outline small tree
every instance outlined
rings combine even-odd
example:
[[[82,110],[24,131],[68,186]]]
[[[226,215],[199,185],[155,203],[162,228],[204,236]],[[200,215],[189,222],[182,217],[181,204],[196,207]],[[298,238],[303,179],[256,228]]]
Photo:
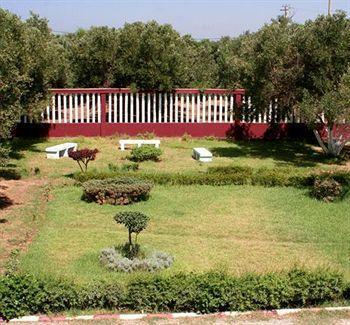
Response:
[[[305,92],[303,100],[300,106],[302,115],[306,121],[312,128],[319,144],[323,150],[327,155],[336,157],[339,156],[343,148],[350,139],[350,127],[346,124],[341,124],[350,119],[350,68],[342,77],[338,86],[335,86],[333,90],[327,91],[321,96],[312,96],[309,92]]]
[[[140,212],[130,211],[125,211],[127,212],[122,212],[118,213],[115,217],[115,221],[120,224],[123,224],[128,230],[128,238],[129,250],[131,251],[137,244],[137,237],[140,232],[146,228],[149,220],[148,216]],[[133,244],[132,237],[132,233],[135,233],[135,245]]]
[[[91,161],[95,160],[97,152],[98,154],[98,149],[90,149],[86,148],[84,149],[73,151],[68,152],[68,156],[77,162],[82,172],[86,172],[87,171],[88,163]]]

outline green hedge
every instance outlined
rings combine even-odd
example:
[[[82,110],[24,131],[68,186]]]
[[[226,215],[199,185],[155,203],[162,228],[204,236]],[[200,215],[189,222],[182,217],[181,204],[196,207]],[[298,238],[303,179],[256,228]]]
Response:
[[[307,171],[299,171],[289,168],[258,168],[254,169],[249,167],[233,166],[219,167],[208,168],[208,172],[188,172],[184,173],[176,172],[171,173],[163,172],[130,172],[108,171],[104,172],[92,171],[85,173],[77,173],[72,176],[78,181],[83,182],[92,179],[101,179],[117,177],[135,177],[143,179],[159,185],[211,185],[215,186],[228,185],[245,185],[245,184],[266,186],[270,187],[275,186],[286,186],[305,187],[313,185],[316,177],[328,177],[330,176],[346,187],[350,187],[350,173],[345,171],[329,172],[323,172],[323,173]]]
[[[194,311],[203,313],[225,311],[237,311],[294,307],[304,307],[317,305],[327,302],[336,302],[345,298],[349,295],[349,287],[344,282],[342,275],[326,270],[304,271],[299,269],[295,269],[289,272],[275,273],[263,275],[250,274],[242,277],[235,277],[225,273],[179,274],[168,276],[163,275],[141,276],[122,286],[118,284],[100,283],[91,284],[83,287],[57,280],[43,279],[37,279],[31,276],[12,275],[0,278],[0,316],[6,319],[32,314],[49,313],[56,313],[73,309],[77,310],[98,309],[125,309],[137,311],[161,312],[165,311],[174,312]]]

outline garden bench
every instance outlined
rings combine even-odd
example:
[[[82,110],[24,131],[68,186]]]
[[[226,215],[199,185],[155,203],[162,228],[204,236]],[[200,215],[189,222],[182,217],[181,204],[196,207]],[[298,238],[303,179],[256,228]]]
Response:
[[[213,156],[211,152],[205,148],[201,147],[199,148],[193,148],[193,158],[200,161],[201,162],[211,162]]]
[[[62,144],[61,144],[49,147],[45,149],[45,150],[47,154],[47,159],[58,159],[64,157],[68,157],[68,152],[71,150],[75,151],[77,148],[77,143],[64,143]]]
[[[141,147],[143,145],[153,145],[157,148],[159,148],[160,144],[160,140],[154,140],[136,139],[128,139],[124,140],[120,140],[119,142],[121,151],[122,150],[125,150],[125,145],[136,145],[139,147]]]

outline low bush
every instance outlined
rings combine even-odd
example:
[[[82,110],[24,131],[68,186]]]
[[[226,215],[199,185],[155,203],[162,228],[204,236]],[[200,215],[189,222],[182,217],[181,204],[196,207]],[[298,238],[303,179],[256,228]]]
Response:
[[[153,272],[167,268],[171,266],[173,262],[173,257],[167,253],[161,252],[154,252],[148,256],[142,258],[138,257],[132,258],[133,259],[124,256],[113,247],[102,250],[100,254],[100,262],[111,271],[125,272],[128,273],[136,271],[142,271]]]
[[[124,205],[139,201],[148,199],[151,188],[152,187],[150,183],[140,179],[124,177],[120,177],[118,178],[113,178],[97,180],[91,180],[83,183],[83,199],[89,202],[95,202],[102,204]]]
[[[311,192],[312,196],[319,200],[323,200],[325,202],[332,202],[337,199],[341,197],[343,193],[343,188],[341,184],[329,176],[328,178],[316,178],[313,188]]]
[[[127,158],[132,161],[136,162],[140,162],[148,160],[155,161],[159,161],[162,153],[161,149],[155,147],[150,145],[144,145],[142,146],[133,148],[130,155]]]
[[[139,170],[139,164],[134,162],[130,162],[128,163],[124,163],[120,165],[116,165],[111,163],[108,164],[108,169],[113,172],[124,171],[135,171]]]
[[[126,309],[136,311],[164,312],[169,311],[180,312],[191,311],[204,313],[213,312],[302,307],[314,306],[326,303],[336,302],[349,296],[349,285],[344,283],[343,277],[339,274],[326,270],[304,271],[297,268],[289,272],[273,273],[262,275],[251,274],[241,277],[237,277],[223,273],[177,274],[171,276],[163,275],[157,275],[139,276],[123,286],[116,283],[95,283],[82,287],[60,280],[38,279],[31,276],[15,275],[0,277],[0,316],[6,319],[27,315],[62,312],[72,309],[78,310],[97,309]]]

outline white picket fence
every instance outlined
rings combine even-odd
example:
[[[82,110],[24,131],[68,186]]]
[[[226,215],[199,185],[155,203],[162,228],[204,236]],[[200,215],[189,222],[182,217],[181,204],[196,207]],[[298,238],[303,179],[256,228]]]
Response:
[[[271,103],[269,107],[262,109],[253,108],[250,98],[244,98],[244,90],[207,90],[203,92],[193,89],[183,89],[177,90],[172,93],[148,92],[139,92],[133,93],[128,89],[61,89],[52,91],[52,97],[50,103],[42,113],[40,121],[36,121],[26,117],[22,117],[22,122],[27,123],[37,122],[44,123],[99,123],[103,121],[109,123],[231,123],[238,119],[243,122],[256,123],[287,122],[301,122],[295,112],[288,115],[282,114],[278,107],[278,102]]]

